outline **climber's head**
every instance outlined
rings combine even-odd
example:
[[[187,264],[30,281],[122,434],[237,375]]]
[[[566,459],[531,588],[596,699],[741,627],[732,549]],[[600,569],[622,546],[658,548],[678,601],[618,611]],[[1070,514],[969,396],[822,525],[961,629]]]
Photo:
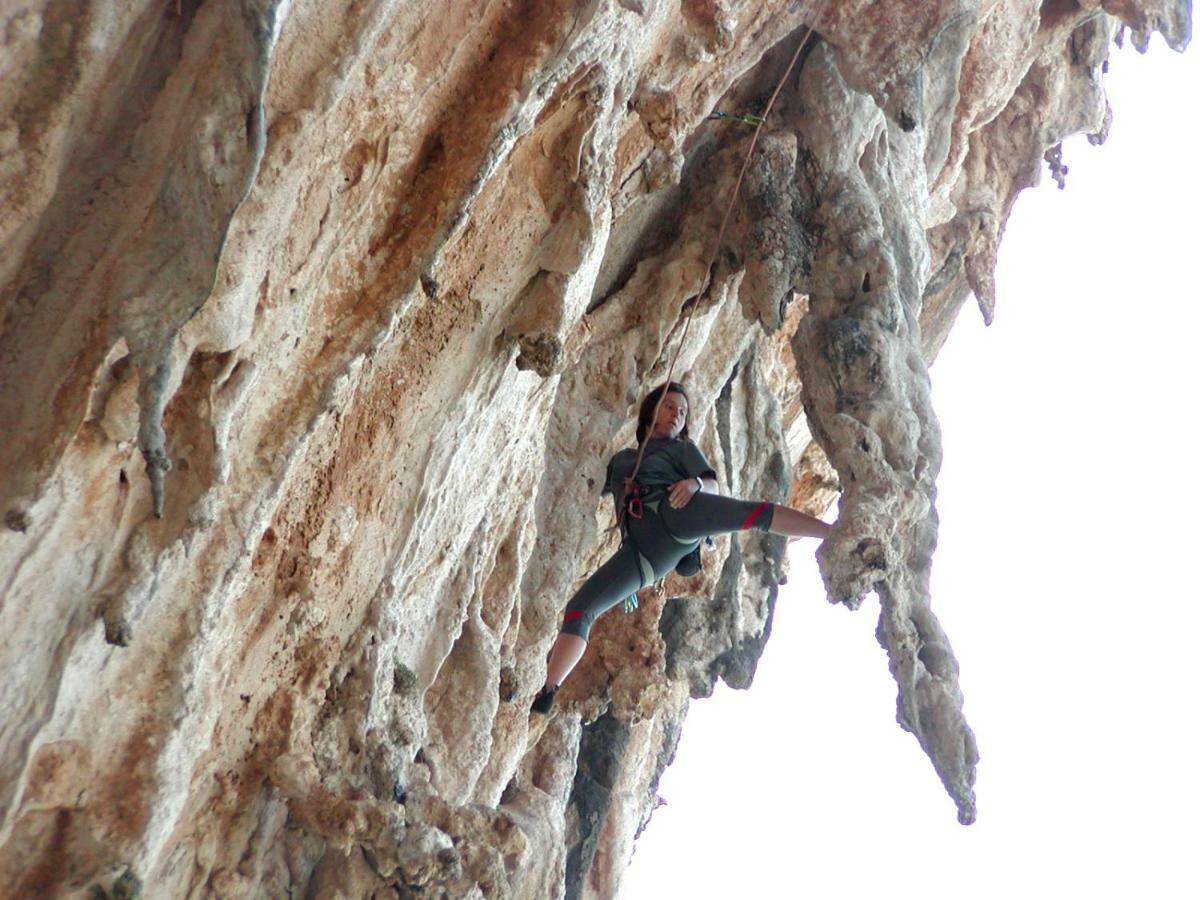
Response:
[[[648,433],[653,437],[677,437],[688,438],[688,425],[689,401],[683,386],[673,381],[668,384],[662,384],[650,391],[643,400],[640,407],[637,430],[637,439],[640,444]],[[660,396],[666,392],[655,423],[651,421]]]

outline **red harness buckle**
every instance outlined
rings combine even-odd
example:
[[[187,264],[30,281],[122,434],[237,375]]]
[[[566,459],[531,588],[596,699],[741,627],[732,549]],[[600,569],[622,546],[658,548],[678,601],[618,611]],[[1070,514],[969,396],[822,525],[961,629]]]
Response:
[[[641,490],[637,482],[627,478],[625,488],[625,506],[627,515],[633,518],[641,520],[643,514],[643,504],[640,496]]]

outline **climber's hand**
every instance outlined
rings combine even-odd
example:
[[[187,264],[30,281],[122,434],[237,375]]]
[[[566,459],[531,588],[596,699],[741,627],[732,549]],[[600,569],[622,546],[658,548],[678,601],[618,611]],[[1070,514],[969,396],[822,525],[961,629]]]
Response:
[[[668,498],[671,508],[681,508],[687,505],[690,501],[693,495],[699,491],[699,485],[695,477],[677,482],[670,487]]]

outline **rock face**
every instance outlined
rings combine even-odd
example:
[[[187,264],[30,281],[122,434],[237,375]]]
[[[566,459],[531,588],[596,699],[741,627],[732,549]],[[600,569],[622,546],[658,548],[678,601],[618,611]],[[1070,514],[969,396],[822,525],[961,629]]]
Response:
[[[692,394],[692,430],[730,492],[823,510],[840,494],[836,529],[818,553],[830,600],[854,607],[871,591],[883,600],[878,633],[899,686],[898,719],[929,755],[965,823],[974,817],[975,741],[962,715],[956,661],[929,604],[940,436],[929,398],[929,365],[969,293],[991,320],[995,253],[1017,193],[1038,181],[1044,156],[1061,180],[1061,139],[1080,130],[1102,140],[1109,120],[1101,80],[1109,45],[1129,31],[1140,47],[1156,29],[1178,50],[1191,35],[1187,0],[850,1],[648,0],[411,3],[250,0],[73,4],[12,0],[0,12],[0,512],[0,670],[0,881],[13,895],[198,896],[613,896],[678,739],[689,698],[708,695],[716,679],[749,686],[785,565],[781,538],[719,538],[700,577],[645,592],[638,612],[605,616],[549,722],[526,718],[565,599],[614,545],[598,484],[608,455],[631,442],[638,398],[663,378],[689,308],[696,311],[679,363]],[[809,25],[815,30],[760,136],[707,290],[696,297],[754,125]]]

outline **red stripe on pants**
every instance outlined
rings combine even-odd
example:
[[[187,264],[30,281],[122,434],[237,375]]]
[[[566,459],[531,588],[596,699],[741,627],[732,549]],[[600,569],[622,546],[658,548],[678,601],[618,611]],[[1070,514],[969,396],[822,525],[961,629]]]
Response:
[[[564,623],[583,618],[583,613],[580,611],[570,611],[565,614],[563,619]]]
[[[762,513],[770,504],[764,501],[759,504],[746,518],[742,526],[742,530],[747,530],[751,528]]]

